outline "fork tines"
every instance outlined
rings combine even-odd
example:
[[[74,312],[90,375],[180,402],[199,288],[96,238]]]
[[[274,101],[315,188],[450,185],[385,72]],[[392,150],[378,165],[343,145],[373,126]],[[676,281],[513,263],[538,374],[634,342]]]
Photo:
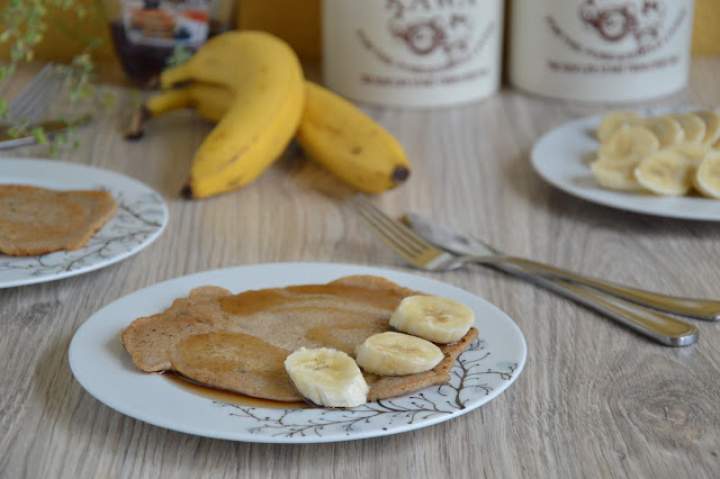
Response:
[[[389,217],[361,195],[357,195],[351,201],[359,213],[380,237],[387,244],[398,254],[415,267],[432,270],[434,261],[444,254],[403,224]]]
[[[52,97],[61,86],[61,82],[55,71],[54,65],[48,64],[36,75],[32,79],[19,95],[16,96],[11,103],[9,111],[9,117],[13,120],[23,120],[31,122],[38,122],[50,103]]]

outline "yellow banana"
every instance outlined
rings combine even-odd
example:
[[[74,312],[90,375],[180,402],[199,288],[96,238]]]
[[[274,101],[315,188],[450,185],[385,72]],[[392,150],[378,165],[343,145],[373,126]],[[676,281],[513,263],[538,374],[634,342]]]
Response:
[[[197,151],[192,164],[188,193],[193,197],[202,198],[242,187],[257,178],[282,152],[296,131],[301,117],[304,101],[303,75],[298,59],[290,47],[281,40],[267,33],[246,31],[226,33],[213,38],[198,51],[187,63],[165,71],[161,79],[163,85],[173,85],[179,82],[198,79],[227,87],[233,94],[225,114]],[[219,112],[209,108],[204,113],[215,116]]]
[[[407,179],[410,165],[400,144],[379,125],[353,105],[320,86],[306,81],[305,110],[299,126],[298,139],[310,157],[359,190],[371,193],[379,193],[393,187]],[[145,106],[153,117],[174,109],[194,107],[203,118],[216,121],[222,118],[228,105],[232,104],[232,94],[227,87],[213,84],[194,83],[185,88],[161,93],[150,99]]]
[[[188,82],[193,82],[186,92],[148,102],[148,110],[160,114],[168,109],[195,106],[205,118],[222,120],[197,153],[191,176],[192,196],[206,196],[223,184],[223,176],[229,185],[242,186],[259,174],[269,162],[248,162],[256,168],[249,172],[236,167],[234,176],[225,171],[218,172],[217,166],[231,151],[227,147],[222,154],[218,149],[227,145],[227,139],[232,135],[231,126],[241,125],[238,120],[229,121],[228,116],[242,112],[247,113],[250,104],[263,105],[255,98],[263,88],[253,89],[251,67],[262,68],[262,64],[271,62],[266,56],[244,58],[233,42],[219,41],[231,34],[224,34],[210,41],[187,63],[166,71],[161,75],[161,83],[165,88]],[[358,190],[369,193],[380,193],[405,181],[410,173],[409,163],[401,145],[390,133],[352,104],[319,85],[305,82],[305,107],[298,130],[298,141],[309,156]],[[267,83],[280,81],[266,69],[254,76],[264,76]],[[239,96],[245,106],[237,111],[231,108],[224,116],[223,105],[237,105]],[[255,121],[254,126],[258,127],[262,122]],[[283,148],[288,141],[280,141]],[[228,100],[228,95],[233,95],[233,101]],[[238,36],[252,33],[234,33]]]
[[[136,112],[131,119],[130,126],[124,137],[129,140],[136,140],[144,136],[145,124],[147,120],[178,109],[193,108],[198,112],[200,116],[212,122],[218,122],[227,111],[233,100],[233,95],[226,87],[198,83],[182,87],[164,91],[153,96],[146,100],[141,109]]]
[[[277,73],[277,68],[283,65],[274,65],[272,61],[276,59],[279,63],[287,64],[287,53],[292,54],[292,58],[297,62],[297,57],[287,44],[280,39],[266,32],[254,31],[235,31],[216,36],[203,45],[187,62],[163,71],[160,78],[161,87],[165,89],[190,82],[199,82],[219,86],[224,86],[236,93],[238,89],[243,87],[248,80],[264,73],[266,78],[272,78],[272,74]],[[282,45],[284,52],[278,56],[278,51],[271,51],[269,45]],[[260,48],[248,48],[251,44]],[[258,68],[257,72],[252,70]]]
[[[220,121],[233,101],[233,94],[227,88],[219,86],[199,83],[195,83],[188,86],[164,91],[149,98],[143,105],[149,117],[159,116],[173,110],[188,108],[195,109],[201,117],[213,122]]]
[[[317,84],[306,82],[306,103],[297,136],[299,143],[309,156],[356,189],[368,193],[380,193],[396,186],[406,180],[410,173],[410,165],[402,146],[389,132],[351,103]]]

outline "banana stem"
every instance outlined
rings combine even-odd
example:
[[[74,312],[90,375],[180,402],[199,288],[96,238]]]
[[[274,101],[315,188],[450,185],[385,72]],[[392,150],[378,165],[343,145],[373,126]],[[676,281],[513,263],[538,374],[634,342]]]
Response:
[[[142,138],[144,134],[145,121],[151,116],[150,113],[144,105],[134,112],[131,118],[129,127],[125,134],[125,139],[129,141],[136,141]]]

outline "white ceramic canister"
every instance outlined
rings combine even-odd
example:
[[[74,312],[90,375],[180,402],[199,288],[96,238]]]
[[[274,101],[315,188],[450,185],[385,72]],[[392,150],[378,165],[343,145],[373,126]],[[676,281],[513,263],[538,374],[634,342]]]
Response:
[[[513,0],[510,33],[510,80],[513,85],[529,92],[556,98],[595,102],[629,102],[646,100],[674,93],[686,87],[689,75],[693,6],[693,0]]]
[[[504,0],[323,0],[323,62],[325,83],[336,92],[358,101],[384,105],[407,107],[431,107],[461,104],[485,98],[498,90],[500,78],[501,48]]]

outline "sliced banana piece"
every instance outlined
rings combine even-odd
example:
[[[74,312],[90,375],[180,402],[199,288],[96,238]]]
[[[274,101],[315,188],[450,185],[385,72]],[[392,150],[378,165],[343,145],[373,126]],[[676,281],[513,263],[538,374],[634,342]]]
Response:
[[[313,403],[319,405],[329,407],[354,407],[366,403],[369,388],[356,362],[344,352],[328,348],[320,348],[314,349],[300,348],[288,356],[284,363],[285,369],[299,393]]]
[[[704,142],[707,129],[706,124],[701,117],[693,113],[686,113],[688,114],[676,115],[673,117],[681,126],[684,132],[684,141],[688,143],[700,143]]]
[[[661,148],[667,148],[682,143],[685,139],[685,133],[680,123],[674,118],[670,116],[659,116],[661,117],[650,118],[645,121],[645,126],[654,133],[659,141]]]
[[[673,148],[673,150],[684,156],[685,159],[696,169],[709,153],[710,149],[709,147],[703,143],[684,143]]]
[[[652,154],[642,160],[635,170],[635,176],[638,182],[646,189],[656,194],[677,196],[686,194],[692,185],[692,173],[694,168],[682,155],[675,151],[667,149]]]
[[[624,111],[618,111],[606,114],[603,118],[600,125],[597,130],[596,134],[598,139],[601,143],[606,143],[616,131],[625,126],[630,126],[641,123],[642,119],[637,113]]]
[[[636,179],[634,172],[640,161],[632,159],[623,160],[600,159],[591,164],[591,170],[597,182],[602,186],[609,189],[625,191],[640,191],[644,189]]]
[[[420,373],[433,369],[445,357],[438,346],[424,339],[406,334],[394,332],[386,332],[373,335],[366,339],[356,350],[356,361],[366,372],[387,376],[396,376]]]
[[[713,145],[720,140],[720,117],[715,111],[699,111],[693,113],[702,119],[706,126],[706,133],[703,142],[707,145]]]
[[[458,341],[467,334],[475,319],[472,309],[456,301],[446,298],[435,296],[417,295],[404,298],[392,315],[390,321],[390,326],[398,330],[438,343],[445,344]]]
[[[720,151],[711,151],[706,157],[697,169],[694,178],[694,185],[697,190],[705,196],[716,199],[720,199]]]
[[[635,158],[638,160],[659,149],[660,143],[658,139],[650,129],[640,126],[627,126],[621,128],[613,134],[607,142],[602,144],[599,150],[598,154],[601,159],[605,158],[610,159],[626,159]]]

